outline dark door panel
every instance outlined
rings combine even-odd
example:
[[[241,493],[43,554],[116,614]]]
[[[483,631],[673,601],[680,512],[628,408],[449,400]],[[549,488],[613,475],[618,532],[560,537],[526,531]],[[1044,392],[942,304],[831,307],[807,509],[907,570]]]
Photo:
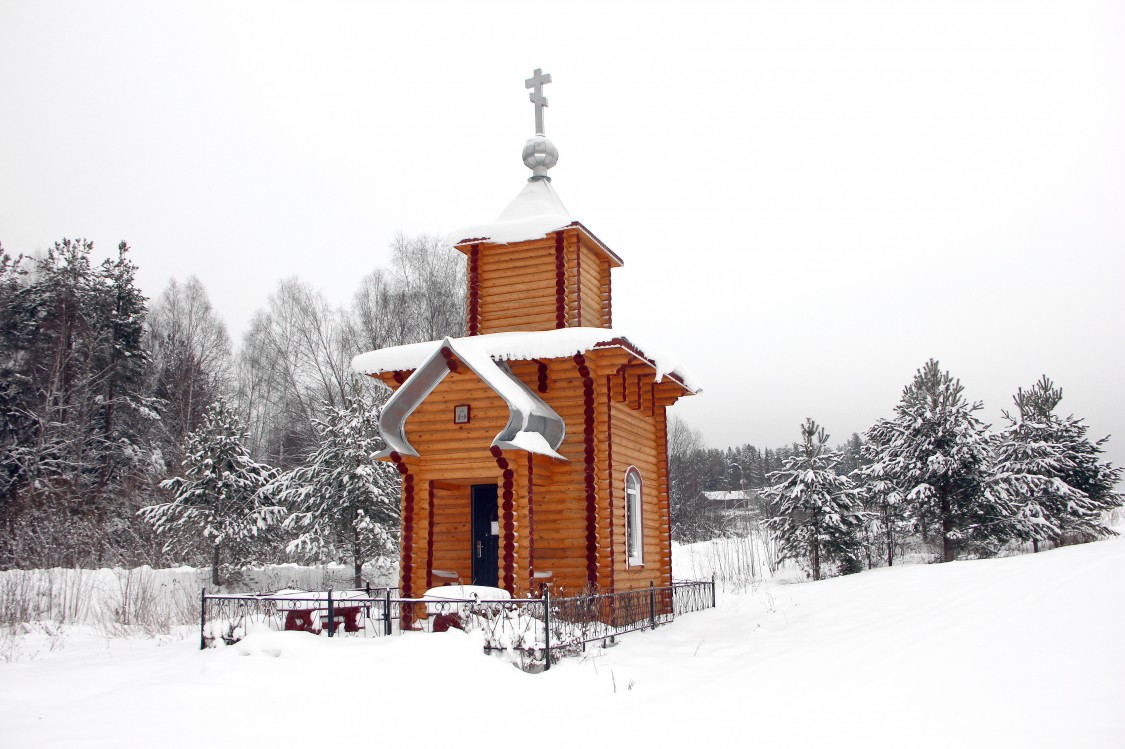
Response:
[[[471,486],[472,538],[472,584],[497,587],[498,581],[499,540],[497,490],[497,484],[487,484]]]

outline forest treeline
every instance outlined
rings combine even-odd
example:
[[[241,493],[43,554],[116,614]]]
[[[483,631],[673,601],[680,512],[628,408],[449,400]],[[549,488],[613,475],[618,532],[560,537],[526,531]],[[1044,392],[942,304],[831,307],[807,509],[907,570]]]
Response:
[[[828,574],[853,572],[910,558],[916,561],[946,561],[993,556],[1015,543],[1038,551],[1041,544],[1060,545],[1083,542],[1114,534],[1108,522],[1125,497],[1116,490],[1124,472],[1103,459],[1105,439],[1091,439],[1083,419],[1061,413],[1062,390],[1046,376],[1013,396],[1014,410],[1003,414],[1006,423],[994,431],[976,416],[984,404],[967,400],[962,384],[934,360],[926,361],[903,391],[892,415],[832,449],[825,429],[809,418],[800,427],[800,441],[771,451],[747,445],[722,451],[704,448],[700,433],[674,419],[669,433],[670,489],[674,537],[686,543],[733,534],[762,533],[776,545],[776,561],[792,560],[806,569],[815,581]]]
[[[87,240],[62,240],[40,255],[14,257],[0,249],[0,567],[199,564],[212,567],[213,584],[225,582],[251,561],[351,561],[357,585],[365,562],[392,559],[398,532],[398,475],[369,456],[381,448],[376,417],[385,393],[373,382],[359,382],[349,363],[358,352],[464,333],[464,258],[433,236],[398,236],[390,248],[390,265],[363,276],[350,302],[338,306],[297,278],[284,279],[255,314],[240,341],[234,342],[198,278],[173,280],[150,301],[135,284],[136,267],[124,242],[112,258],[95,263]],[[892,415],[831,449],[826,431],[810,419],[788,447],[708,449],[700,433],[673,417],[669,433],[669,484],[674,539],[690,542],[750,531],[769,534],[781,557],[799,562],[815,577],[900,561],[908,553],[941,560],[996,554],[1009,542],[1062,544],[1107,535],[1106,517],[1123,499],[1116,490],[1122,471],[1102,460],[1102,440],[1091,440],[1081,419],[1060,414],[1062,391],[1046,378],[1016,393],[1005,425],[993,431],[976,416],[982,404],[967,401],[959,381],[930,360],[904,389]]]
[[[64,239],[40,255],[14,257],[0,247],[0,523],[0,566],[45,567],[211,562],[215,547],[226,544],[234,554],[238,534],[203,525],[198,539],[178,538],[167,516],[163,525],[140,509],[170,503],[184,486],[169,481],[203,469],[184,460],[200,457],[200,435],[227,433],[270,480],[283,479],[275,505],[299,514],[312,477],[297,470],[313,465],[362,400],[372,409],[381,397],[376,387],[357,388],[349,360],[361,351],[464,333],[464,259],[434,236],[399,236],[392,242],[389,267],[375,269],[361,279],[349,304],[336,305],[298,278],[284,279],[255,314],[240,342],[234,342],[198,278],[173,280],[150,301],[135,284],[136,267],[124,242],[113,258],[95,264],[90,241]],[[338,553],[334,544],[312,543],[306,514],[253,535],[255,559],[273,561],[294,553],[325,557]],[[178,527],[200,525],[199,511],[179,512]]]

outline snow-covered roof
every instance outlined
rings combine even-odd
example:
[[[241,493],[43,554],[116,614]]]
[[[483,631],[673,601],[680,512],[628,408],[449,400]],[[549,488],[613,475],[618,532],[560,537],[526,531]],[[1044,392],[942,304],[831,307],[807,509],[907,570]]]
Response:
[[[509,409],[509,419],[503,430],[494,438],[492,445],[504,449],[516,449],[564,460],[557,452],[565,436],[565,422],[554,410],[504,367],[499,366],[484,348],[474,345],[475,338],[446,339],[410,347],[426,357],[411,367],[395,367],[395,369],[414,368],[414,372],[391,397],[385,405],[379,420],[379,429],[388,448],[378,457],[384,457],[395,453],[413,456],[419,455],[406,436],[406,420],[450,372],[446,362],[448,357],[455,356],[479,377],[505,401]],[[356,367],[357,356],[352,368],[366,375],[376,370],[364,370]],[[384,350],[362,356],[382,354]]]
[[[454,341],[460,357],[462,351],[471,356],[478,354],[499,361],[519,361],[570,357],[590,350],[620,346],[630,350],[652,363],[656,371],[657,382],[670,374],[694,394],[701,390],[689,372],[681,366],[676,358],[647,343],[640,343],[616,329],[581,327],[571,327],[546,331],[506,332],[446,340]],[[375,374],[416,369],[434,354],[436,345],[440,350],[440,343],[432,341],[382,349],[358,355],[352,361],[352,369],[361,374]]]
[[[541,238],[551,232],[571,225],[574,221],[547,179],[539,179],[528,182],[516,197],[492,223],[464,227],[449,234],[446,242],[455,246],[469,240],[504,244]]]

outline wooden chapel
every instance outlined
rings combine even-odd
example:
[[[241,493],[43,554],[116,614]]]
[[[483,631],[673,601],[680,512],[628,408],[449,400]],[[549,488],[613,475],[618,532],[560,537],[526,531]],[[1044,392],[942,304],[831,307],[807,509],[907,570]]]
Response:
[[[611,270],[623,266],[620,258],[567,212],[552,186],[548,173],[559,153],[542,132],[543,84],[551,81],[537,70],[527,84],[536,107],[536,134],[524,144],[523,160],[533,173],[526,186],[495,222],[458,231],[449,238],[467,261],[467,336],[372,351],[354,358],[353,369],[383,382],[394,391],[381,414],[380,429],[388,448],[379,456],[394,463],[401,475],[401,596],[416,598],[432,587],[454,582],[505,588],[513,596],[537,595],[545,584],[554,590],[616,592],[671,584],[671,546],[667,457],[667,409],[681,397],[699,392],[688,376],[612,326]]]

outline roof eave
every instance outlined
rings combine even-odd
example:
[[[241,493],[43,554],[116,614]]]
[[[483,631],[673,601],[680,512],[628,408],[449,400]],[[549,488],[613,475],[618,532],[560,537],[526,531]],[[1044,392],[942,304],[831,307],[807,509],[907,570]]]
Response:
[[[624,266],[624,261],[581,222],[577,221],[572,222],[553,231],[561,231],[573,228],[580,231],[593,243],[607,255],[611,262],[611,267],[620,267]],[[518,242],[493,242],[490,238],[482,237],[462,239],[454,245],[455,249],[467,254],[473,244],[485,244],[508,245],[514,244]],[[543,236],[521,241],[534,241],[547,237],[547,233]]]

